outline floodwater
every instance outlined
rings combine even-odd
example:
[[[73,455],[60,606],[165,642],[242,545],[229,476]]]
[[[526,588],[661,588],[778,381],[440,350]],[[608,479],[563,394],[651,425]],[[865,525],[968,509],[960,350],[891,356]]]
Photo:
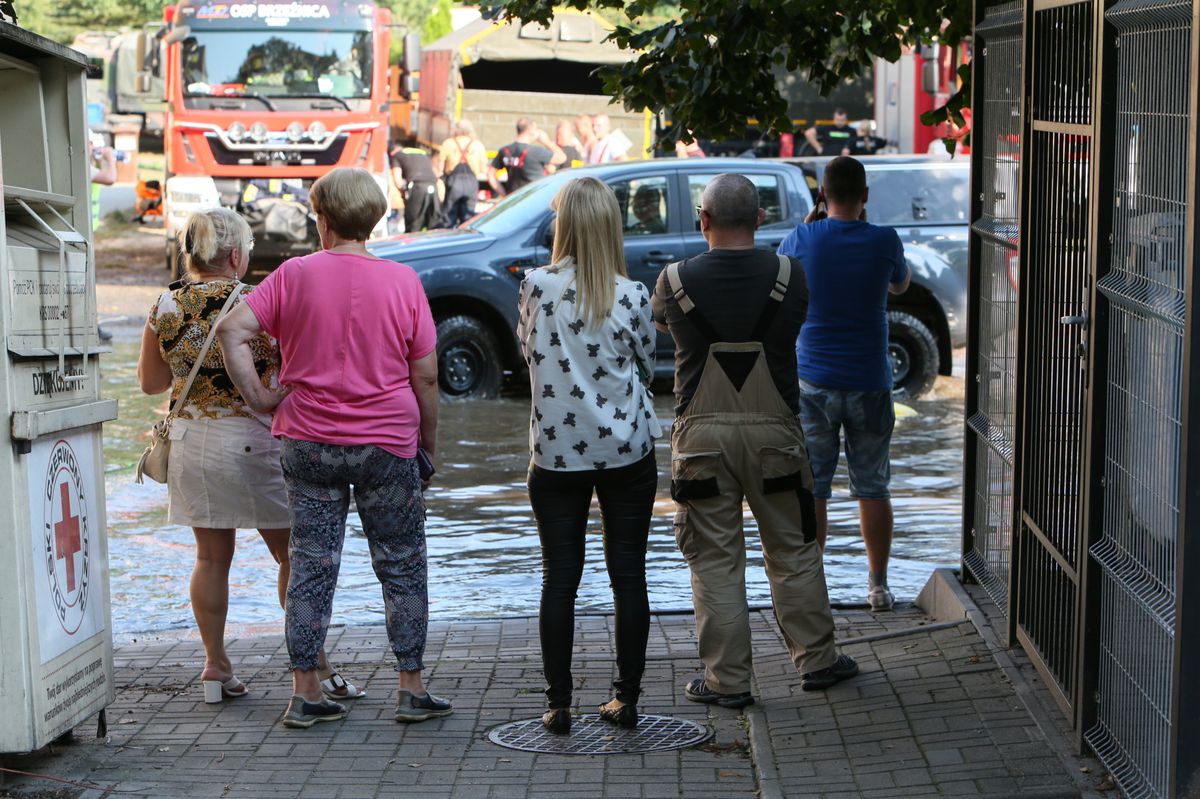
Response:
[[[427,495],[430,613],[437,620],[536,614],[540,582],[539,544],[526,494],[528,399],[517,398],[441,405],[438,476]],[[164,397],[143,397],[136,384],[137,342],[120,335],[103,361],[104,393],[120,401],[120,420],[104,425],[113,630],[117,639],[194,627],[187,588],[194,556],[192,529],[166,523],[167,487],[155,483],[135,484],[132,472],[153,419],[167,411]],[[916,414],[898,420],[892,448],[896,534],[889,574],[891,586],[899,601],[912,601],[934,567],[957,564],[960,544],[962,405],[958,397],[944,397],[910,403]],[[669,445],[659,442],[660,483],[650,537],[647,567],[651,607],[658,610],[691,608],[689,572],[673,541],[673,504],[669,496]],[[255,531],[241,531],[231,574],[229,624],[277,626],[282,621],[275,590],[275,564]],[[848,499],[844,469],[835,480],[825,564],[831,599],[836,603],[864,603],[866,590],[865,550],[857,528],[857,504]],[[358,518],[351,513],[332,620],[336,624],[383,624],[382,601]],[[611,609],[611,597],[603,565],[597,512],[588,537],[587,566],[579,592],[578,609],[584,612]],[[769,605],[770,598],[753,518],[746,514],[748,592],[752,605]],[[671,416],[672,399],[665,389],[655,401],[664,426]]]

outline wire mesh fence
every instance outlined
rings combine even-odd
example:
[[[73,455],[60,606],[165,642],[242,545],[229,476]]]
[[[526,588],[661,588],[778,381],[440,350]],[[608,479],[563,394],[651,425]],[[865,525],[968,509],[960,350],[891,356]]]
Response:
[[[968,484],[963,564],[996,601],[1086,742],[1104,762],[1127,797],[1166,797],[1187,792],[1200,769],[1194,743],[1197,712],[1185,673],[1190,649],[1179,639],[1185,629],[1182,530],[1193,525],[1183,503],[1183,465],[1189,461],[1188,376],[1199,363],[1192,325],[1194,210],[1197,188],[1193,135],[1198,64],[1193,64],[1195,0],[1036,0],[991,4],[981,0],[976,35],[976,216],[972,224],[972,383],[968,388]]]
[[[976,110],[975,157],[981,161],[981,215],[971,227],[980,252],[977,313],[977,371],[971,397],[967,432],[977,437],[974,494],[968,498],[969,534],[963,562],[1001,610],[1007,615],[1013,509],[1013,462],[1016,406],[1017,328],[1019,218],[1022,60],[1024,3],[1019,0],[987,7],[976,30],[977,47],[975,65],[985,90]]]
[[[1187,322],[1185,233],[1191,144],[1189,140],[1192,2],[1176,0],[1124,0],[1109,7],[1105,17],[1116,31],[1116,97],[1112,202],[1112,259],[1097,288],[1109,306],[1103,508],[1100,533],[1089,551],[1101,573],[1101,613],[1095,723],[1085,737],[1129,797],[1163,797],[1171,795],[1172,703],[1175,652],[1176,562],[1180,524],[1179,483],[1183,443],[1184,343]]]

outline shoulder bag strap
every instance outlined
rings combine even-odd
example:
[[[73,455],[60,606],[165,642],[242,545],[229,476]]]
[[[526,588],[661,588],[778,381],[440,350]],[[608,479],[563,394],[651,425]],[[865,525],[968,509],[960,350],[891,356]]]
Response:
[[[203,346],[193,366],[181,392],[170,412],[169,417],[175,417],[183,407],[200,367],[207,355],[215,338],[217,324],[232,307],[241,292],[242,283],[238,281],[224,304],[217,318],[213,323]]]

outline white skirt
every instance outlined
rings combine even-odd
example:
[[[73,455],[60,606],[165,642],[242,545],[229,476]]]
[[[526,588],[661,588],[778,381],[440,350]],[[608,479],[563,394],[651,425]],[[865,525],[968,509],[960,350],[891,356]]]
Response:
[[[280,463],[280,445],[265,425],[252,418],[226,417],[218,419],[175,419],[170,427],[171,449],[168,467],[169,508],[168,521],[173,524],[221,529],[238,528],[281,529],[291,527],[286,490]]]

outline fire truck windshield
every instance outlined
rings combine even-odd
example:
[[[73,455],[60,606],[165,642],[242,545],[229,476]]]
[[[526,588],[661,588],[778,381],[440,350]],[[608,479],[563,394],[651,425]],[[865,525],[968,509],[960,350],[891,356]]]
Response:
[[[372,61],[372,40],[370,31],[279,31],[265,37],[263,31],[220,30],[196,32],[182,42],[182,83],[186,97],[250,96],[255,97],[330,97],[340,99],[369,98],[371,93]]]

